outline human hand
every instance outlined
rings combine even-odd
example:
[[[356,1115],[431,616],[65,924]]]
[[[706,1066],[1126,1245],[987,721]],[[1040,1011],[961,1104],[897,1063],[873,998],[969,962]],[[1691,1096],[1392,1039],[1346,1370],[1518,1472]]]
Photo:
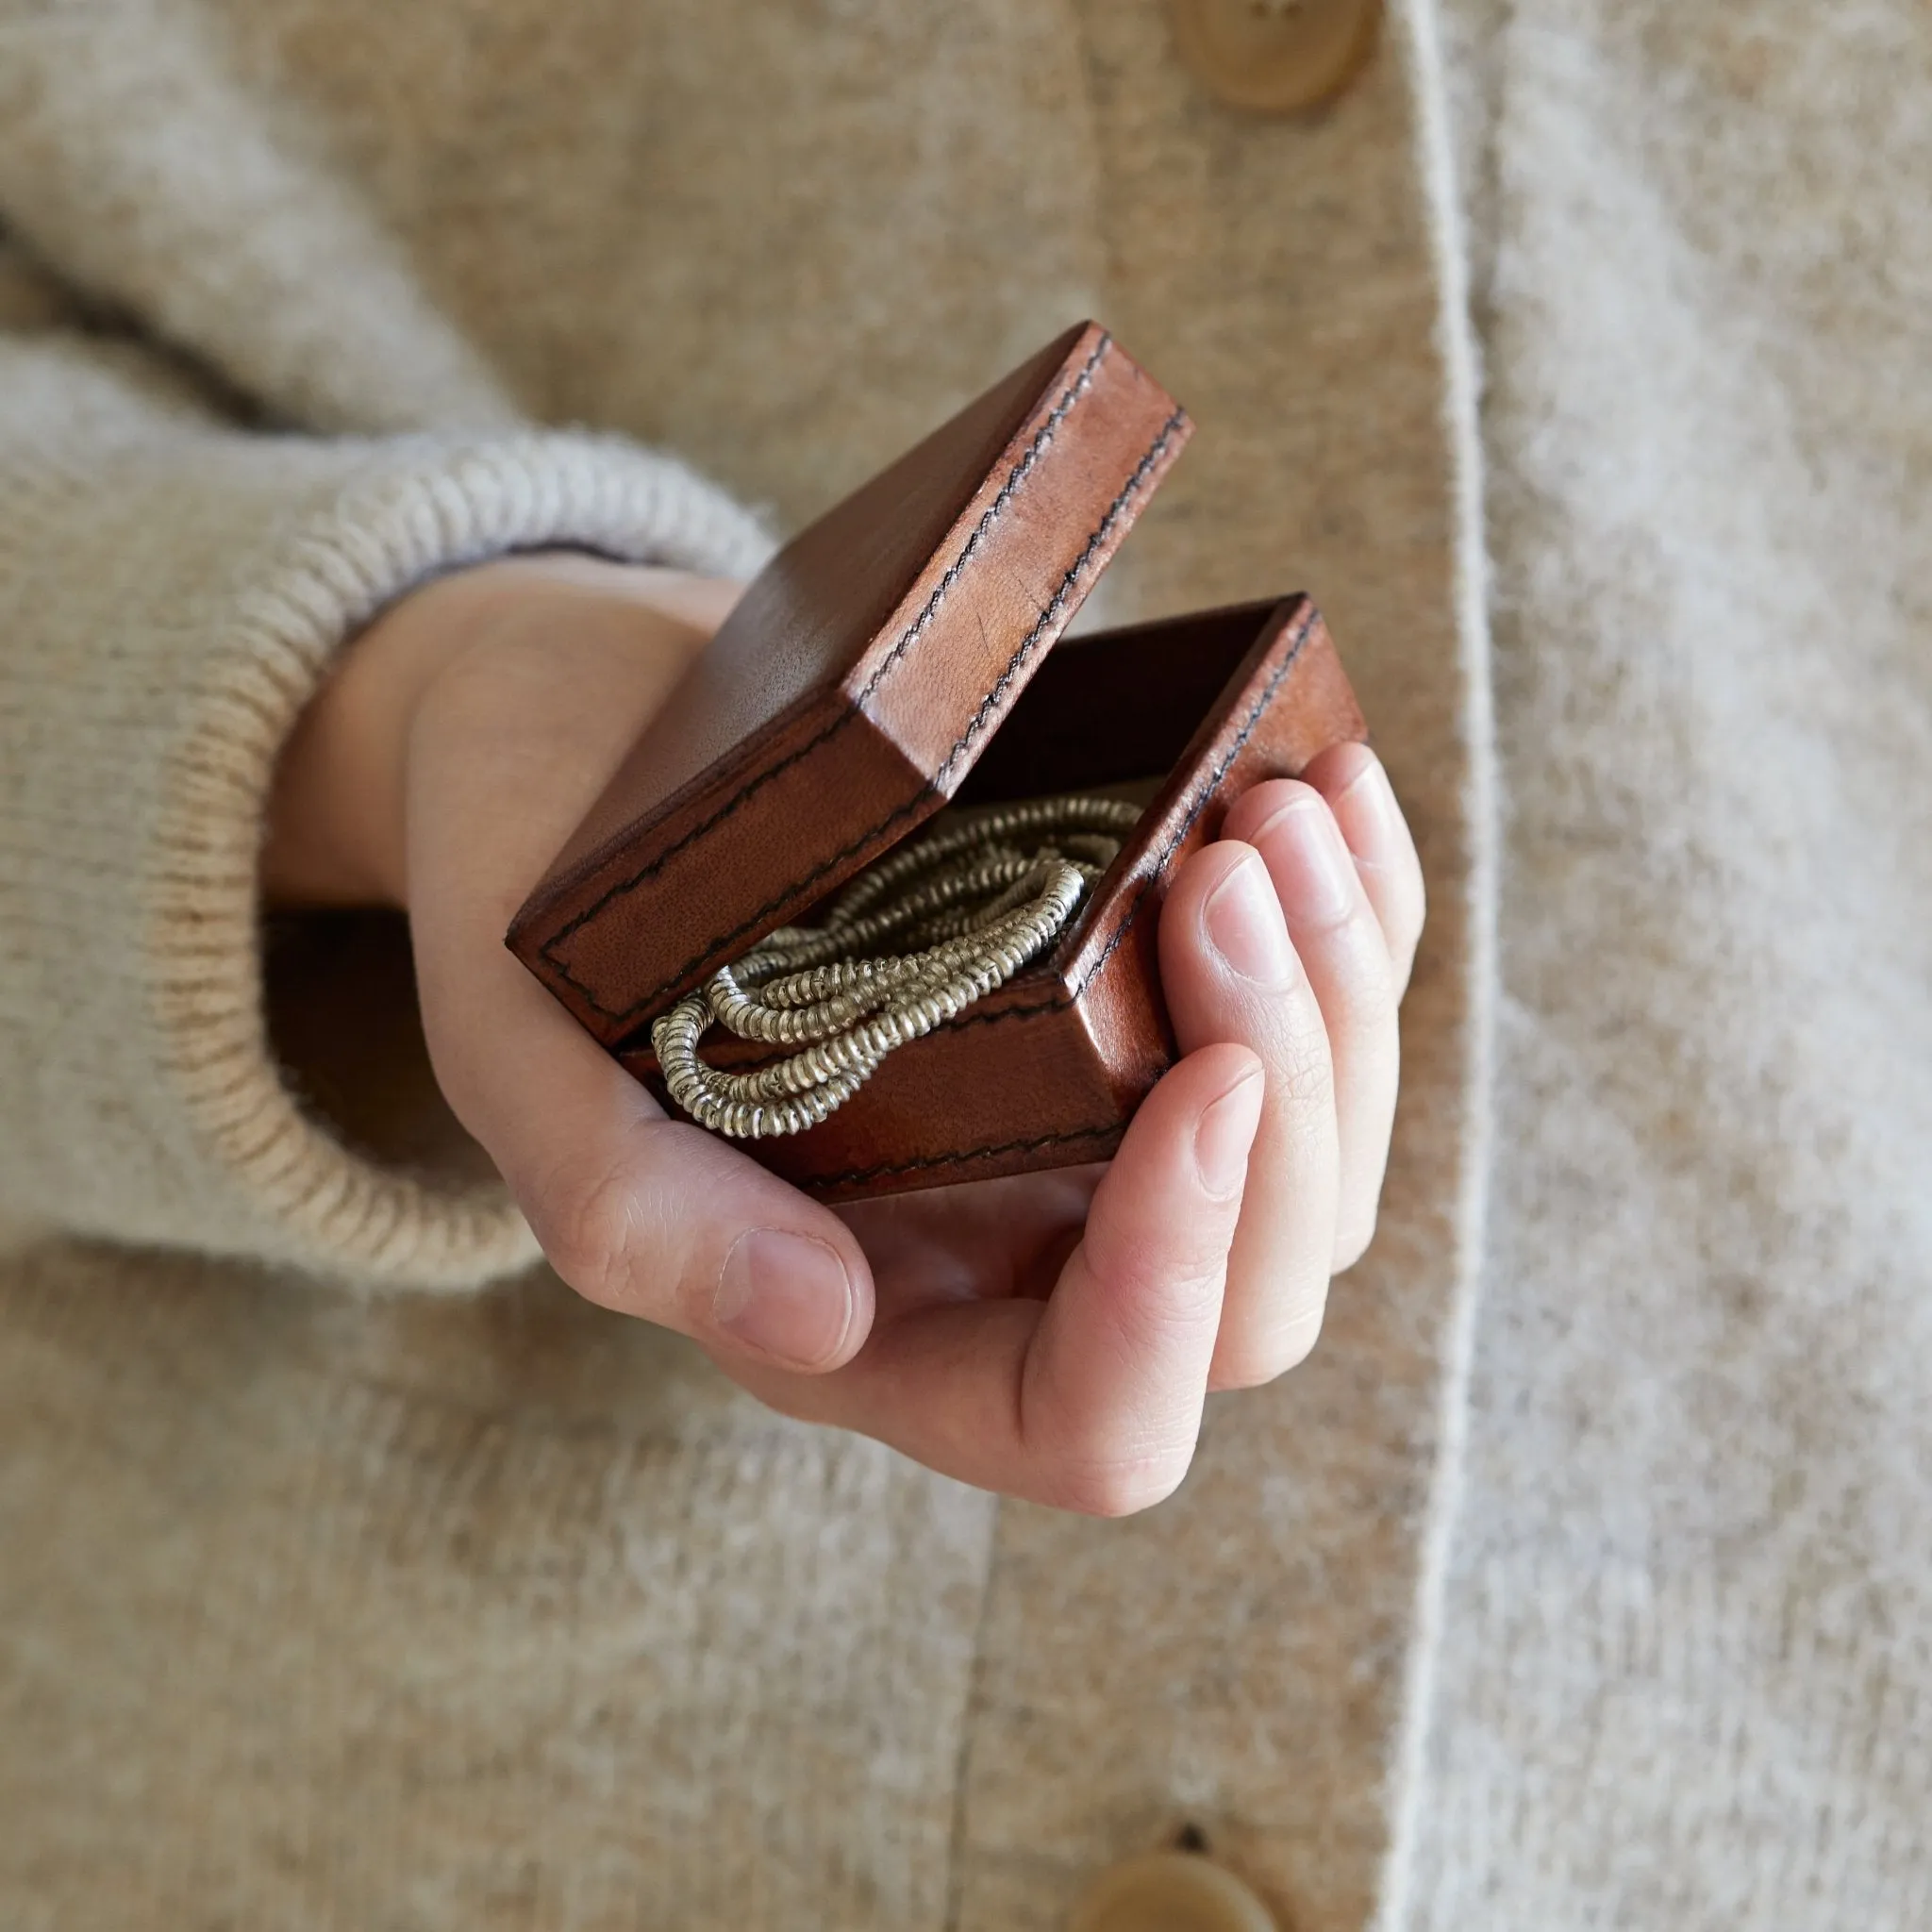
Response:
[[[435,581],[398,603],[358,638],[299,724],[278,769],[263,872],[267,891],[286,903],[393,903],[408,909],[425,1029],[439,1080],[457,1116],[494,1159],[559,1275],[592,1302],[689,1334],[736,1380],[779,1410],[874,1435],[937,1469],[1004,1492],[1108,1516],[1144,1507],[1173,1491],[1191,1460],[1206,1391],[1263,1383],[1301,1360],[1315,1341],[1330,1275],[1360,1256],[1374,1224],[1397,1083],[1396,1009],[1423,922],[1423,884],[1413,844],[1380,765],[1364,746],[1336,746],[1297,780],[1261,784],[1236,803],[1219,840],[1178,868],[1159,916],[1162,983],[1183,1056],[1142,1105],[1111,1163],[828,1208],[775,1179],[731,1144],[663,1112],[503,948],[509,917],[736,597],[736,585],[562,554],[506,558]]]

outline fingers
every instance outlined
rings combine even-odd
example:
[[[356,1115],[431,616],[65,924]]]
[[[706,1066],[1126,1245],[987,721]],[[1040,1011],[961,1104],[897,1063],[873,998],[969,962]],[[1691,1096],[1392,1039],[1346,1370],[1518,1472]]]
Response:
[[[1367,745],[1351,742],[1330,747],[1312,760],[1301,777],[1327,800],[1385,937],[1393,965],[1397,998],[1406,989],[1424,921],[1425,904],[1424,874],[1410,830],[1381,762]]]
[[[1221,1312],[1226,1261],[1263,1095],[1256,1057],[1232,1044],[1216,1044],[1176,1064],[1143,1104],[1094,1193],[1084,1234],[1050,1297],[924,1304],[880,1326],[863,1354],[834,1374],[808,1379],[762,1373],[740,1375],[756,1393],[788,1412],[873,1434],[934,1468],[968,1482],[1056,1507],[1117,1517],[1157,1503],[1180,1482],[1193,1453]]]
[[[1333,1073],[1339,1169],[1333,1268],[1352,1266],[1366,1248],[1374,1231],[1393,1120],[1399,1068],[1396,982],[1388,941],[1343,837],[1323,794],[1303,782],[1276,781],[1256,786],[1229,810],[1225,832],[1253,845],[1266,867],[1326,1030]]]
[[[1192,856],[1176,874],[1159,916],[1159,963],[1171,1016],[1184,1053],[1215,1041],[1234,1041],[1251,1050],[1263,1064],[1264,1094],[1240,1223],[1231,1249],[1224,1307],[1210,1374],[1213,1387],[1251,1386],[1285,1372],[1307,1354],[1318,1333],[1335,1251],[1341,1158],[1333,1067],[1324,1020],[1315,991],[1291,942],[1274,885],[1257,850],[1225,839]]]

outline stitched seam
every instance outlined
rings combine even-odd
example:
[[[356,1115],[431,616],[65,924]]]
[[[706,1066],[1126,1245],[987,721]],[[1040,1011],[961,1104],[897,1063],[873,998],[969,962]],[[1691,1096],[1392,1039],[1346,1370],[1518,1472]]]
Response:
[[[847,861],[896,824],[917,813],[929,798],[942,795],[941,784],[977,737],[1018,674],[1064,607],[1075,583],[1165,453],[1186,414],[1178,409],[1171,415],[1106,510],[1035,623],[941,763],[934,780],[924,783],[908,800],[801,879],[793,881],[727,933],[714,936],[670,975],[667,984],[675,984],[703,960],[754,929],[774,911]],[[543,955],[602,1017],[623,1024],[658,997],[656,991],[622,1009],[608,1008],[571,973],[566,963],[554,958],[547,944]],[[551,946],[565,939],[585,915],[554,937]]]
[[[1076,401],[1090,389],[1095,373],[1113,339],[1103,331],[1085,363],[1058,401],[992,502],[981,515],[952,565],[945,572],[918,616],[908,625],[859,693],[858,703],[864,704],[925,627],[999,516],[1004,511]]]
[[[671,975],[674,982],[680,979],[706,958],[747,933],[787,901],[807,891],[933,796],[943,795],[943,782],[981,732],[1020,672],[1062,610],[1094,554],[1104,544],[1126,507],[1161,458],[1185,415],[1177,409],[1169,419],[1113,499],[1030,629],[941,764],[933,780],[924,783],[915,795],[805,877],[792,883],[729,932],[713,938]],[[641,1001],[626,1011],[635,1012],[649,1001]]]
[[[612,901],[649,880],[683,850],[732,814],[752,795],[850,725],[887,675],[926,628],[963,570],[1030,473],[1076,402],[1091,389],[1096,370],[1113,341],[1103,330],[1089,356],[1054,406],[924,606],[891,647],[852,706],[794,752],[753,776],[719,808],[682,836],[640,872],[614,885],[546,941],[541,953],[572,985],[591,997],[552,950],[599,915]],[[591,1002],[599,1013],[615,1016],[592,998]]]
[[[1020,671],[1064,606],[1074,587],[1095,553],[1105,544],[1125,508],[1161,459],[1185,419],[1185,412],[1177,408],[1165,423],[1116,495],[1060,581],[1029,634],[1025,637],[939,769],[935,783],[942,782],[982,730]]]
[[[1089,1127],[975,1148],[963,1149],[905,1162],[842,1172],[836,1174],[808,1177],[808,1185],[821,1188],[862,1184],[875,1180],[1009,1154],[1036,1152],[1051,1146],[1111,1137],[1124,1130],[1122,1122],[1106,1125]]]

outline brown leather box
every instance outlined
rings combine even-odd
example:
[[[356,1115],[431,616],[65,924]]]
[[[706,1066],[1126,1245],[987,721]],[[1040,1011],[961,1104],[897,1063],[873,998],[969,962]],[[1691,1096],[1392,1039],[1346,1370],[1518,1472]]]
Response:
[[[847,1199],[1105,1158],[1175,1051],[1158,986],[1155,922],[1164,885],[1185,855],[1215,835],[1229,804],[1257,780],[1297,773],[1326,745],[1365,735],[1361,717],[1320,616],[1304,595],[1057,641],[1190,433],[1189,418],[1098,326],[1090,324],[1064,335],[794,540],[755,581],[713,643],[641,739],[510,926],[509,947],[594,1036],[660,1093],[649,1025],[675,1001],[775,928],[791,924],[946,805],[1006,801],[1158,780],[1153,799],[1053,952],[939,1028],[891,1053],[844,1107],[804,1133],[740,1142],[753,1158],[820,1196]]]

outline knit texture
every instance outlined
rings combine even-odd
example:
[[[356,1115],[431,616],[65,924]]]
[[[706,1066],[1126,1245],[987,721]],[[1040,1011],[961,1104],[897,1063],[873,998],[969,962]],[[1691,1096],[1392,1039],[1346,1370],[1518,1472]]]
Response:
[[[1932,1470],[1932,651],[1925,491],[1932,434],[1924,353],[1932,233],[1916,184],[1932,176],[1932,42],[1922,9],[1870,1],[1778,10],[1554,1],[1465,23],[1464,159],[1478,230],[1473,308],[1485,341],[1499,730],[1509,833],[1503,864],[1498,1157],[1462,1503],[1445,1610],[1409,1923],[1421,1927],[1919,1928],[1932,1923],[1932,1576],[1924,1532]]]
[[[129,1241],[257,1257],[370,1282],[467,1286],[534,1259],[533,1241],[499,1185],[375,1166],[299,1108],[267,1052],[258,949],[257,858],[263,805],[276,751],[336,647],[384,604],[434,573],[514,548],[560,543],[716,571],[743,570],[763,547],[757,525],[680,466],[608,441],[528,434],[323,441],[240,433],[204,418],[178,387],[71,337],[44,336],[0,348],[0,615],[6,701],[0,723],[0,1083],[6,1134],[0,1211]]]

